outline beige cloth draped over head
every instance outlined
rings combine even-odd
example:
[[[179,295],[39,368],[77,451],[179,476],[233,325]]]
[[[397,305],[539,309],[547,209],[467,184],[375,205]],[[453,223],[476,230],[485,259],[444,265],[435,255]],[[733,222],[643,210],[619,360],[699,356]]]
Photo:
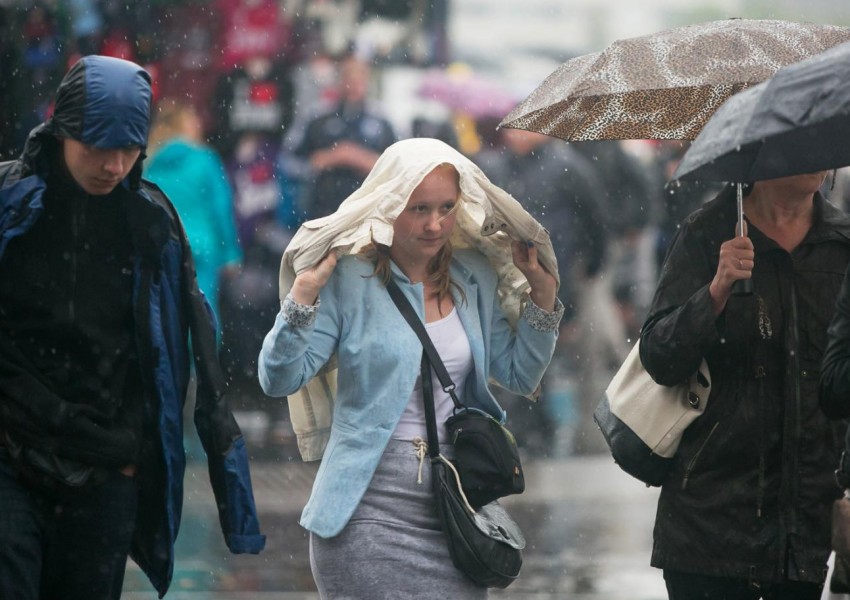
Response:
[[[371,241],[390,246],[393,239],[393,223],[405,206],[412,192],[432,169],[444,164],[451,164],[459,174],[461,191],[455,227],[451,239],[454,248],[473,247],[488,257],[499,277],[499,293],[501,305],[512,325],[516,323],[530,287],[523,274],[513,265],[510,240],[532,241],[537,249],[539,262],[558,279],[558,268],[549,234],[512,196],[492,183],[474,163],[450,146],[436,139],[412,138],[395,143],[384,151],[360,188],[343,201],[335,213],[303,224],[288,245],[282,257],[279,279],[279,294],[282,301],[290,290],[297,274],[314,266],[332,250],[339,256],[356,253]],[[333,356],[312,381],[288,397],[289,410],[303,460],[320,460],[329,435],[336,389],[336,360]]]

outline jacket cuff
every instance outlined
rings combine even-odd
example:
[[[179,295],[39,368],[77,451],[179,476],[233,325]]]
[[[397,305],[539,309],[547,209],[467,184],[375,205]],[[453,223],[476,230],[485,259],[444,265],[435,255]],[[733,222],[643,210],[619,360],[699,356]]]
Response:
[[[226,543],[230,551],[234,554],[259,554],[265,547],[266,536],[262,534],[244,535],[231,534],[227,536]]]
[[[290,326],[295,328],[311,326],[315,322],[318,309],[321,303],[320,298],[317,298],[315,304],[311,305],[300,304],[296,302],[290,291],[281,304],[281,310],[284,318]]]
[[[522,318],[527,321],[532,328],[540,332],[548,333],[557,330],[560,322],[565,310],[564,306],[558,298],[555,299],[555,307],[554,311],[549,312],[536,305],[529,297],[522,312]]]

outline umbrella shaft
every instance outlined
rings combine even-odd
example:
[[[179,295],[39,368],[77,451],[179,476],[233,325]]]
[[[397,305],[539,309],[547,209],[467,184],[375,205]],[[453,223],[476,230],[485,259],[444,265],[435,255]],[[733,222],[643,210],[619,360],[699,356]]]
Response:
[[[737,190],[737,209],[738,213],[737,234],[740,238],[744,236],[744,222],[743,203],[742,184],[736,184]]]

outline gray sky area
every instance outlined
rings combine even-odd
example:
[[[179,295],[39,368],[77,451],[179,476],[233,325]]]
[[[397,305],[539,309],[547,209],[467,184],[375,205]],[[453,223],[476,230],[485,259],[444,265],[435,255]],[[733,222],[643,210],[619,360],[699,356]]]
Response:
[[[572,56],[603,49],[607,44],[617,39],[643,35],[671,27],[733,17],[803,21],[850,25],[850,2],[845,0],[673,0],[458,0],[452,3],[451,37],[454,55],[459,59],[472,65],[477,72],[490,74],[509,83],[519,93],[531,90],[562,61]]]

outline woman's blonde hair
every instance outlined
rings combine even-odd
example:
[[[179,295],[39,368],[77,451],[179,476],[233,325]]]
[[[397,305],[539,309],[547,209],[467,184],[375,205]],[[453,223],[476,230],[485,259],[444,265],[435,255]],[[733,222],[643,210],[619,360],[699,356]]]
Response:
[[[179,137],[186,137],[185,123],[186,119],[192,117],[197,118],[197,112],[191,104],[185,103],[177,99],[167,98],[160,101],[156,106],[148,142],[148,154],[152,155],[164,144],[170,140]]]
[[[451,280],[449,267],[451,263],[453,250],[451,242],[447,242],[429,262],[427,269],[427,279],[436,291],[439,305],[442,300],[450,295],[450,291],[453,286],[458,291],[462,302],[467,302],[462,288]],[[360,250],[359,254],[374,264],[373,276],[377,277],[380,282],[385,288],[392,276],[390,261],[390,247],[373,241]]]

